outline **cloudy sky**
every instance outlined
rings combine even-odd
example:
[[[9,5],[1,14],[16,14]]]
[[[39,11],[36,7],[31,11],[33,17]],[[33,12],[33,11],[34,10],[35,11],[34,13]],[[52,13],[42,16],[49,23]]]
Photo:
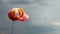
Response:
[[[15,21],[14,26],[14,32],[12,33],[17,34],[60,34],[60,15],[59,17],[60,13],[60,0],[16,0],[18,1],[14,0],[13,1],[11,0],[12,1],[8,0],[0,0],[0,34],[11,34],[11,26],[12,22],[8,17],[8,11],[13,8],[16,7],[20,7],[24,9],[27,14],[28,14],[30,18],[27,22],[23,23],[22,23],[19,21]],[[20,1],[20,2],[19,3],[19,1]]]

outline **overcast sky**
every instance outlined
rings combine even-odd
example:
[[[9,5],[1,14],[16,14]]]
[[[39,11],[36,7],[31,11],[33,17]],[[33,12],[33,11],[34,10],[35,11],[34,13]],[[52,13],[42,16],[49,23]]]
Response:
[[[17,34],[60,34],[60,0],[29,0],[31,1],[25,0],[22,1],[20,0],[20,2],[17,1],[16,3],[16,1],[14,2],[15,1],[11,2],[8,0],[0,0],[0,34],[12,34],[10,33],[11,31],[11,26],[12,22],[8,17],[8,11],[13,8],[16,7],[20,7],[24,9],[27,14],[28,14],[30,18],[26,23],[22,23],[19,21],[15,21],[14,26],[14,32],[12,33]]]

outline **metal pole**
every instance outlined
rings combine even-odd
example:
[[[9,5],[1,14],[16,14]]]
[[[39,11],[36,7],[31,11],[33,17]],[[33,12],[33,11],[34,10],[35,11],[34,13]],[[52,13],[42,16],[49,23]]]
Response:
[[[14,27],[14,21],[13,21],[12,25],[11,28],[12,26],[11,30],[11,34],[13,34],[14,29],[13,31]]]

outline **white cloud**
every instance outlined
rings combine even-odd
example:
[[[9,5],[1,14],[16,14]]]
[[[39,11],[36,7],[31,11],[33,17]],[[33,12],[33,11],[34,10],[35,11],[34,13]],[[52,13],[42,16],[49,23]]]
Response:
[[[53,23],[53,25],[58,26],[60,26],[60,22],[57,22]]]

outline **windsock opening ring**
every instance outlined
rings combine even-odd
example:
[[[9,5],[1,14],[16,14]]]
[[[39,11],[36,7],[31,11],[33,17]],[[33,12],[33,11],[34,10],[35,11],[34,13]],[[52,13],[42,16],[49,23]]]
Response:
[[[12,13],[13,17],[21,17],[19,18],[23,17],[24,13],[24,10],[20,8],[13,8],[13,12]],[[17,15],[18,14],[20,15]]]
[[[22,18],[24,16],[24,10],[22,8],[14,8],[10,10],[9,14],[8,14],[9,18],[13,20],[13,19],[19,19],[19,18]],[[19,14],[18,16],[17,14]],[[12,19],[12,18],[14,18]],[[10,16],[9,16],[10,15]]]

